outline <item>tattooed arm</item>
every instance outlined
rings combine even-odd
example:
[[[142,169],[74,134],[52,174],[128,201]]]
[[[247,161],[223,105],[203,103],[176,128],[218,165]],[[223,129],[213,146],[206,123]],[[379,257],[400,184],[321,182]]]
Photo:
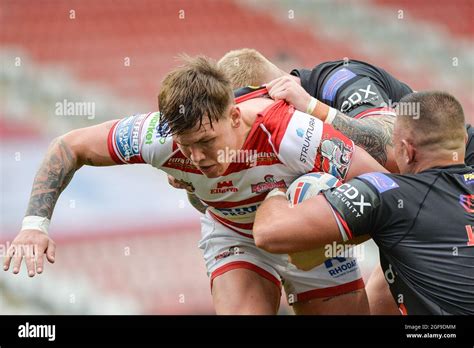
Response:
[[[108,151],[107,144],[107,137],[110,129],[116,121],[111,121],[96,126],[75,130],[56,139],[52,142],[42,163],[35,177],[26,215],[51,219],[55,205],[61,193],[68,185],[76,171],[84,165],[102,166],[115,164]],[[55,244],[47,234],[37,229],[23,229],[12,243],[4,262],[4,271],[8,270],[13,259],[13,273],[18,273],[24,256],[29,276],[34,276],[35,272],[42,273],[43,269],[43,258],[45,253],[48,260],[53,264],[55,255]]]
[[[383,115],[371,116],[361,119],[354,119],[338,111],[332,123],[333,127],[354,141],[355,144],[363,148],[384,167],[391,172],[398,172],[398,168],[395,162],[392,139],[395,116],[389,115]]]
[[[106,142],[108,133],[115,121],[111,121],[95,126],[72,131],[54,140],[51,144],[35,178],[26,214],[26,216],[39,216],[51,219],[55,204],[58,199],[60,194],[68,185],[76,171],[85,164],[93,166],[102,166],[116,164],[109,156]]]
[[[392,135],[395,115],[387,115],[385,111],[380,111],[380,115],[368,116],[362,119],[355,119],[343,113],[338,111],[332,122],[332,126],[351,139],[359,146],[363,148],[382,165],[391,172],[398,172],[398,168],[394,159],[392,140]],[[292,76],[283,76],[270,82],[266,85],[269,95],[274,99],[283,99],[294,105],[296,109],[306,113],[312,97]],[[319,101],[312,111],[312,115],[322,120],[326,119],[330,107],[324,103]]]

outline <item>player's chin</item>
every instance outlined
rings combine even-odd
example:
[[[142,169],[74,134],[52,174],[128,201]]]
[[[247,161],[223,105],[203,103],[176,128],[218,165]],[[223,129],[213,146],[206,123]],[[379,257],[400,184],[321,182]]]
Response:
[[[216,164],[211,166],[205,167],[199,167],[199,169],[206,177],[211,178],[215,178],[220,176],[222,171],[219,165]]]

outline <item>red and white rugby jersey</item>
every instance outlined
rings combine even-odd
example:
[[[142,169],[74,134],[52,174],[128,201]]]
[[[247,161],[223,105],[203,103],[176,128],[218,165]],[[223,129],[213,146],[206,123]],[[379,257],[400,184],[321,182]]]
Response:
[[[282,100],[272,104],[259,114],[242,148],[225,173],[220,178],[208,178],[197,169],[182,153],[171,137],[161,137],[158,130],[159,112],[131,116],[118,121],[110,131],[108,139],[109,152],[117,163],[147,163],[162,170],[192,187],[196,196],[209,205],[209,212],[213,218],[240,234],[251,237],[256,209],[271,189],[278,187],[287,187],[297,178],[305,173],[322,171],[327,172],[342,180],[345,179],[354,149],[353,142],[330,126],[307,114],[297,111]]]

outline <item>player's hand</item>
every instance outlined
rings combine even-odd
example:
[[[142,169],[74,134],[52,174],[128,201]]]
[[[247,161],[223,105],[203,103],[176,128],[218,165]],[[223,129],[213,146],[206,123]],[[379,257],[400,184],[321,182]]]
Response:
[[[181,182],[173,177],[174,176],[168,175],[168,181],[171,186],[178,189],[186,189],[186,185]]]
[[[269,94],[272,99],[277,100],[284,100],[290,104],[294,105],[297,110],[304,112],[306,111],[311,100],[311,97],[302,86],[289,76],[284,76],[273,80],[266,85]]]
[[[4,271],[8,271],[13,260],[13,273],[18,274],[19,273],[22,261],[24,258],[29,277],[33,277],[36,273],[41,274],[44,268],[44,256],[46,255],[47,260],[51,263],[55,263],[55,255],[56,243],[45,233],[38,230],[23,230],[16,237],[7,251],[4,262]]]
[[[169,184],[175,188],[180,189],[185,189],[188,193],[192,193],[196,190],[195,189],[191,183],[188,183],[182,180],[179,180],[169,175],[168,176],[168,180]]]

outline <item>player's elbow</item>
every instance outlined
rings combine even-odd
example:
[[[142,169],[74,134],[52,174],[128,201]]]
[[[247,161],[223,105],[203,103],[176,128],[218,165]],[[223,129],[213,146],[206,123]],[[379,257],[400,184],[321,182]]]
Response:
[[[281,248],[278,225],[275,220],[262,224],[256,224],[254,227],[254,240],[257,247],[265,251],[272,253],[282,253],[286,252]]]
[[[81,150],[83,147],[77,134],[77,130],[73,130],[56,138],[51,142],[60,148],[62,152],[66,154],[69,158],[70,163],[74,165],[75,169],[79,169],[82,164],[81,159],[82,157]]]

